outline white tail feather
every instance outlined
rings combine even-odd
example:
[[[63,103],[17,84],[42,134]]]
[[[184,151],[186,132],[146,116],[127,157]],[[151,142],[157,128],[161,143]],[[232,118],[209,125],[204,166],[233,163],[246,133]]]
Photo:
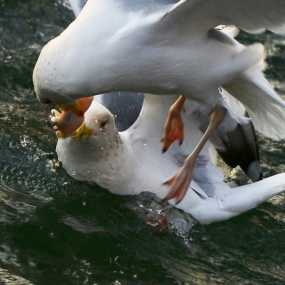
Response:
[[[223,209],[230,212],[241,213],[249,210],[254,208],[260,204],[266,201],[272,197],[285,191],[285,173],[282,173],[262,180],[262,181],[257,182],[247,185],[234,188],[231,194],[223,198]]]
[[[263,59],[259,64],[244,72],[242,76],[236,79],[226,86],[225,87],[230,93],[245,105],[253,121],[255,129],[267,137],[277,140],[285,139],[285,102],[275,91],[271,85],[266,79],[263,74],[263,71],[265,64]]]
[[[230,62],[226,61],[222,64],[216,67],[216,72],[213,76],[213,82],[216,83],[222,79],[221,85],[225,82],[230,82],[254,66],[259,65],[259,62],[264,61],[264,57],[265,53],[263,44],[257,43],[243,48],[239,47],[236,54],[233,55]]]

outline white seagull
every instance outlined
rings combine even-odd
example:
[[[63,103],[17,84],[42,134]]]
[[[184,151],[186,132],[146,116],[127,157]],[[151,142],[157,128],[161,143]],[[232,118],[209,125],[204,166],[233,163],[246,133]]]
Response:
[[[251,121],[246,116],[244,107],[226,93],[223,97],[224,101],[223,106],[227,113],[223,121],[223,123],[211,137],[210,139],[219,154],[230,167],[240,166],[251,180],[256,181],[262,179],[262,172],[260,167],[259,154],[259,148],[257,143],[255,131]],[[95,98],[103,105],[114,115],[116,126],[119,132],[125,130],[131,126],[138,117],[142,107],[144,95],[140,93],[135,94],[128,92],[111,92],[113,93],[99,95]],[[207,127],[208,123],[207,115],[204,115],[210,112],[198,104],[192,103],[190,111],[199,123],[198,128],[204,131]],[[70,0],[70,6],[73,11],[75,16],[77,17],[88,0]],[[65,136],[64,132],[75,129],[78,125],[73,125],[64,119],[68,117],[67,113],[61,116],[61,130],[63,133],[58,136]],[[224,27],[223,30],[233,35],[237,34],[238,30],[233,27]],[[67,129],[65,131],[63,125],[64,123]],[[92,98],[90,98],[84,101],[87,102]],[[83,112],[86,110],[83,108]]]
[[[285,104],[265,78],[263,74],[265,54],[264,48],[260,43],[245,47],[234,38],[235,33],[219,30],[219,25],[234,25],[250,33],[259,33],[268,30],[281,34],[285,34],[285,0],[182,0],[178,2],[169,0],[146,1],[142,0],[89,0],[75,21],[60,35],[48,43],[43,49],[34,70],[34,79],[35,91],[42,102],[67,103],[81,97],[115,91],[132,91],[159,94],[181,94],[185,97],[180,97],[170,109],[164,131],[163,143],[165,151],[174,140],[183,140],[183,127],[180,113],[187,97],[203,105],[209,110],[209,125],[196,147],[175,175],[165,183],[172,188],[165,199],[175,198],[178,203],[182,200],[191,182],[196,159],[209,138],[223,120],[225,113],[221,103],[222,99],[219,90],[221,86],[246,106],[257,130],[274,139],[285,139]]]
[[[113,114],[96,100],[89,98],[83,99],[89,102],[89,107],[85,109],[83,122],[73,135],[58,139],[57,148],[58,157],[66,171],[74,178],[83,181],[94,182],[116,194],[123,195],[135,195],[145,191],[152,192],[162,199],[165,195],[165,186],[161,185],[161,181],[166,178],[180,167],[188,153],[193,150],[202,135],[198,128],[199,122],[194,113],[186,113],[182,115],[188,118],[185,122],[185,130],[190,132],[185,138],[186,144],[180,147],[175,143],[168,153],[162,155],[158,141],[165,117],[174,97],[170,96],[164,99],[160,96],[146,95],[141,113],[133,125],[123,132],[118,132]],[[188,191],[181,203],[175,206],[190,214],[201,223],[206,224],[226,220],[254,208],[271,197],[285,190],[285,174],[280,174],[249,185],[231,188],[223,181],[224,177],[221,171],[216,168],[210,160],[210,154],[211,144],[207,144],[198,157],[194,170],[193,179],[189,188],[194,191]],[[56,126],[62,121],[61,115],[58,111],[53,111],[52,119]],[[232,121],[227,113],[226,120]]]

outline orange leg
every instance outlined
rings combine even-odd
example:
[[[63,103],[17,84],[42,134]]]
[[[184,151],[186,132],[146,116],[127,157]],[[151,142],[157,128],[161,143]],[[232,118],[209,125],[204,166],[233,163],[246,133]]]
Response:
[[[184,129],[183,122],[181,117],[181,113],[185,102],[187,98],[183,96],[179,96],[179,97],[175,102],[170,108],[167,117],[164,127],[163,136],[161,140],[162,144],[163,144],[162,149],[162,153],[166,152],[171,145],[178,139],[180,146],[183,142],[184,138]]]
[[[75,131],[80,127],[83,122],[84,118],[84,114],[89,107],[92,101],[93,97],[87,97],[76,100],[74,104],[72,105],[62,107],[60,111],[53,109],[51,112],[50,119],[53,125],[53,129],[54,129],[58,138],[64,138],[72,136]]]
[[[207,129],[203,135],[200,141],[197,145],[193,151],[186,159],[182,167],[179,169],[177,174],[163,184],[170,187],[170,191],[164,199],[164,201],[169,201],[167,200],[175,199],[176,204],[182,201],[185,196],[190,185],[192,180],[194,167],[199,154],[208,140],[209,138],[223,120],[225,113],[224,109],[220,108],[221,107],[216,107],[213,111],[210,116],[210,121]]]

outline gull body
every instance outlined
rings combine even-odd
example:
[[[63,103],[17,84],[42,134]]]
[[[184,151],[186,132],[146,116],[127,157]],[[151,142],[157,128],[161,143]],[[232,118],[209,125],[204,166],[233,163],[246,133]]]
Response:
[[[244,107],[231,97],[230,94],[223,90],[222,103],[223,108],[227,111],[222,124],[210,139],[218,152],[229,166],[233,167],[240,166],[249,177],[254,181],[258,180],[262,177],[262,173],[260,167],[258,146],[255,131],[251,121],[245,115],[245,111]],[[142,106],[143,100],[143,94],[139,93],[114,92],[97,96],[96,99],[110,110],[115,116],[116,125],[119,131],[127,129],[135,120],[138,116]],[[199,122],[199,129],[205,131],[209,121],[206,114],[210,114],[211,110],[208,106],[197,104],[191,101],[190,110]],[[70,0],[70,5],[76,17],[77,17],[88,0]],[[233,38],[238,34],[238,28],[233,27],[223,27],[223,32]],[[156,3],[171,4],[175,2],[172,0],[163,0],[159,2],[156,0]],[[140,5],[145,1],[131,1],[132,4],[137,3]]]
[[[180,35],[169,40],[168,35],[158,34],[154,25],[164,13],[159,11],[145,15],[143,10],[135,12],[122,10],[127,6],[118,6],[115,1],[108,0],[101,3],[92,0],[87,2],[85,7],[77,19],[58,37],[49,42],[43,50],[35,69],[35,88],[58,92],[57,95],[78,97],[82,94],[91,95],[105,93],[111,91],[140,91],[158,94],[185,94],[190,93],[197,99],[201,101],[209,86],[211,88],[214,81],[218,88],[222,82],[215,82],[214,77],[222,76],[218,71],[221,62],[228,62],[236,54],[236,50],[219,41],[210,41],[206,38],[198,36],[193,27],[186,33],[190,35],[184,38]],[[205,57],[211,53],[212,60],[205,63]],[[112,21],[107,17],[103,17],[104,12],[112,16]],[[41,76],[46,76],[46,82],[40,82]],[[55,91],[49,84],[55,85]],[[163,11],[169,7],[165,6]]]
[[[285,138],[285,104],[265,78],[263,74],[265,54],[263,45],[259,44],[244,46],[234,39],[235,33],[219,30],[217,26],[223,24],[235,24],[250,32],[259,32],[267,29],[280,33],[285,33],[285,2],[281,0],[249,0],[245,1],[223,0],[212,1],[200,0],[183,0],[171,4],[159,1],[149,2],[144,1],[112,0],[101,1],[89,0],[75,21],[58,37],[50,42],[43,50],[35,67],[34,76],[35,90],[42,101],[60,103],[80,97],[95,95],[112,91],[130,91],[159,94],[179,94],[205,105],[210,109],[210,118],[209,125],[197,145],[177,173],[165,182],[171,189],[165,200],[175,198],[178,204],[183,198],[193,177],[194,166],[200,152],[224,118],[224,112],[219,87],[223,87],[245,105],[252,118],[256,128],[264,134],[272,138],[279,139]],[[176,122],[175,134],[177,126],[181,126],[180,115],[182,105],[178,103],[170,114],[165,130],[163,150],[166,150],[172,137],[172,130],[168,128]],[[182,128],[178,127],[178,139],[183,140]]]
[[[284,1],[277,0],[271,1],[266,0],[230,1],[185,0],[170,4],[163,1],[151,2],[143,1],[107,0],[103,2],[89,0],[75,21],[58,37],[49,43],[43,50],[34,71],[35,90],[42,101],[58,103],[67,99],[73,100],[79,97],[95,95],[112,91],[130,91],[160,94],[181,94],[209,107],[210,111],[210,120],[209,125],[202,137],[175,176],[165,182],[171,188],[166,200],[176,198],[177,203],[183,199],[193,176],[194,165],[201,150],[224,118],[224,111],[220,108],[222,99],[218,88],[222,86],[246,106],[257,129],[268,136],[277,139],[285,138],[285,103],[275,92],[262,74],[265,56],[263,47],[260,43],[246,47],[234,40],[234,34],[216,29],[219,24],[236,24],[245,30],[253,32],[269,29],[275,32],[284,32],[284,18],[285,6]],[[171,129],[166,135],[167,140],[171,135]],[[178,137],[182,142],[183,134]],[[248,14],[244,11],[249,7]],[[111,14],[112,20],[108,19]]]
[[[112,113],[97,101],[94,100],[84,116],[84,124],[93,130],[93,135],[79,140],[74,138],[58,139],[57,154],[65,169],[73,178],[83,181],[94,182],[116,194],[123,195],[135,195],[145,191],[151,192],[164,199],[166,189],[160,182],[176,171],[182,164],[187,154],[193,150],[202,133],[198,130],[199,122],[192,112],[184,113],[185,118],[191,116],[191,120],[186,120],[185,128],[192,131],[185,139],[186,143],[181,148],[176,145],[172,146],[169,152],[163,155],[157,142],[159,137],[165,116],[171,103],[175,97],[171,96],[164,98],[159,96],[147,95],[140,115],[133,125],[123,132],[118,132]],[[208,142],[199,157],[194,172],[194,176],[190,186],[193,191],[188,191],[182,202],[175,206],[190,214],[201,223],[206,224],[226,220],[254,208],[271,197],[285,190],[285,174],[280,174],[246,186],[231,188],[223,181],[224,176],[221,171],[212,164],[210,154],[212,147]],[[107,122],[103,128],[99,127],[102,121]]]
[[[159,94],[182,94],[187,97],[212,107],[220,103],[218,88],[222,86],[245,105],[250,114],[257,129],[269,137],[281,139],[285,137],[285,125],[280,123],[285,119],[285,105],[263,75],[265,53],[262,44],[257,44],[246,47],[233,38],[236,33],[215,29],[219,24],[235,24],[247,31],[256,33],[267,29],[280,33],[284,33],[285,13],[285,3],[281,0],[219,1],[192,0],[175,2],[166,0],[148,1],[111,0],[101,1],[89,0],[73,23],[60,35],[48,43],[43,49],[34,70],[34,82],[36,93],[43,102],[66,102],[83,96],[94,95],[114,91],[132,91]]]

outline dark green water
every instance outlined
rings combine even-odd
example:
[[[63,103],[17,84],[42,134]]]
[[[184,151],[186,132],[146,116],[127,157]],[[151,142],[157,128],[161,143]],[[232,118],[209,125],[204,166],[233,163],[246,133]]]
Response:
[[[97,187],[77,182],[68,177],[63,170],[56,165],[55,145],[56,141],[47,124],[48,109],[38,103],[33,93],[31,74],[33,66],[42,45],[66,26],[72,18],[72,14],[59,2],[52,0],[0,0],[0,267],[7,269],[10,273],[22,276],[34,284],[52,284],[59,285],[80,284],[263,284],[285,284],[285,196],[280,196],[249,213],[227,222],[206,226],[195,225],[191,233],[190,244],[171,232],[160,234],[147,227],[140,215],[129,206],[129,199],[115,196]],[[247,42],[258,40],[265,42],[269,53],[267,74],[281,93],[285,91],[285,39],[267,34],[255,38],[244,35],[242,39]],[[283,143],[274,143],[260,138],[262,145],[262,157],[264,170],[267,175],[285,171],[285,148]]]

